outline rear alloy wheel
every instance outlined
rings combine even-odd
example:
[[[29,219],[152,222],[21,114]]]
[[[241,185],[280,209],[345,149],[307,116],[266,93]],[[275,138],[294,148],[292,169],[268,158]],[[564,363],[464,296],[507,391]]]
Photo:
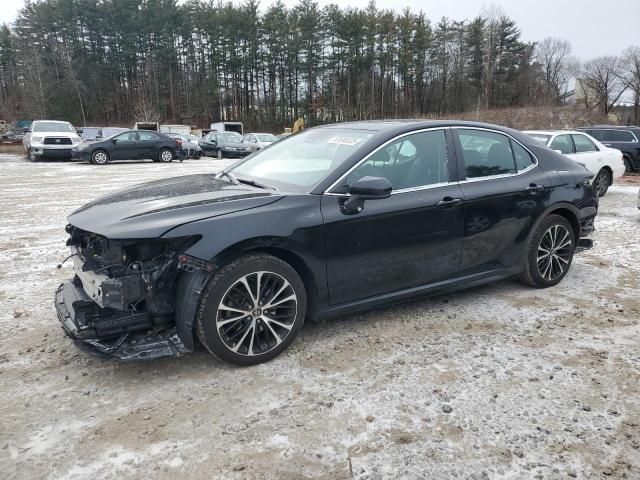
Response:
[[[92,163],[98,165],[104,165],[109,162],[109,156],[107,152],[103,150],[96,150],[96,151],[92,153],[91,160]]]
[[[277,258],[263,253],[240,258],[219,270],[211,279],[204,292],[197,318],[197,333],[201,342],[212,354],[225,361],[241,365],[253,365],[272,359],[284,351],[293,340],[302,326],[306,310],[306,293],[301,279],[291,266]]]
[[[217,159],[222,160],[223,158],[222,152],[219,148],[217,151]]]
[[[167,163],[172,162],[173,158],[173,154],[171,150],[167,149],[162,149],[159,153],[159,160],[164,163]]]
[[[557,215],[550,215],[541,222],[531,238],[527,253],[524,269],[519,278],[527,284],[540,288],[544,288],[555,285],[561,281],[567,273],[571,265],[576,245],[575,234],[571,225],[564,217]]]
[[[599,197],[603,197],[606,193],[609,187],[610,183],[610,177],[608,172],[603,168],[598,173],[595,178],[593,182],[593,186],[597,193]]]

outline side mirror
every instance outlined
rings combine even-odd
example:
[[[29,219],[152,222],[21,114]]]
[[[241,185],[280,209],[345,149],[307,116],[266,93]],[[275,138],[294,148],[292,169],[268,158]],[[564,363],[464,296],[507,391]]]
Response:
[[[114,144],[118,143],[117,142],[117,139],[113,138],[112,140],[111,138],[111,142]]]
[[[365,176],[353,183],[349,188],[350,197],[342,204],[342,208],[350,214],[362,212],[364,206],[364,200],[384,199],[391,196],[392,188],[392,184],[387,178],[379,177]]]

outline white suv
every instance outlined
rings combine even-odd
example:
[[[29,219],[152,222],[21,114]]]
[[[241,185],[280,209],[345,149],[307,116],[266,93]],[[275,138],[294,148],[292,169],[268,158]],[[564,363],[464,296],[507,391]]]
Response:
[[[607,147],[588,134],[579,131],[557,130],[554,131],[524,131],[529,135],[559,153],[563,154],[586,168],[594,174],[593,185],[600,197],[604,196],[613,180],[625,174],[625,168],[622,151]]]
[[[23,144],[26,154],[31,161],[38,161],[43,158],[50,158],[70,160],[72,155],[72,148],[81,143],[81,139],[72,125],[68,122],[62,121],[39,120],[33,122],[30,129],[24,137]]]

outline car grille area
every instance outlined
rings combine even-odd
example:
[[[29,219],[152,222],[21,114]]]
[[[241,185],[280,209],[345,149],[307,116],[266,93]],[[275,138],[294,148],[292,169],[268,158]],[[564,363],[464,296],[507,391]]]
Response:
[[[43,143],[45,145],[71,145],[73,141],[69,138],[63,137],[45,137]]]

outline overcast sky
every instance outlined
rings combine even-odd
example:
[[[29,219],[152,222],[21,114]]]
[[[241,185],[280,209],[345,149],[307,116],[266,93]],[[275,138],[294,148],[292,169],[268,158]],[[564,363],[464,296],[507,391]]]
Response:
[[[617,55],[625,48],[632,44],[640,45],[640,0],[538,0],[534,1],[518,0],[493,0],[494,4],[502,7],[507,14],[514,19],[522,30],[524,40],[535,41],[551,36],[570,40],[575,55],[584,60],[603,55]],[[433,23],[443,16],[458,20],[469,19],[477,15],[488,2],[472,0],[377,0],[378,8],[391,8],[399,10],[407,6],[416,11],[422,9]],[[15,20],[19,8],[24,4],[24,0],[0,0],[0,22],[10,22]],[[369,0],[351,0],[347,2],[332,0],[317,0],[321,7],[332,2],[344,6],[365,7]],[[274,0],[262,0],[262,7],[272,4]],[[287,5],[294,5],[298,0],[284,0]]]

